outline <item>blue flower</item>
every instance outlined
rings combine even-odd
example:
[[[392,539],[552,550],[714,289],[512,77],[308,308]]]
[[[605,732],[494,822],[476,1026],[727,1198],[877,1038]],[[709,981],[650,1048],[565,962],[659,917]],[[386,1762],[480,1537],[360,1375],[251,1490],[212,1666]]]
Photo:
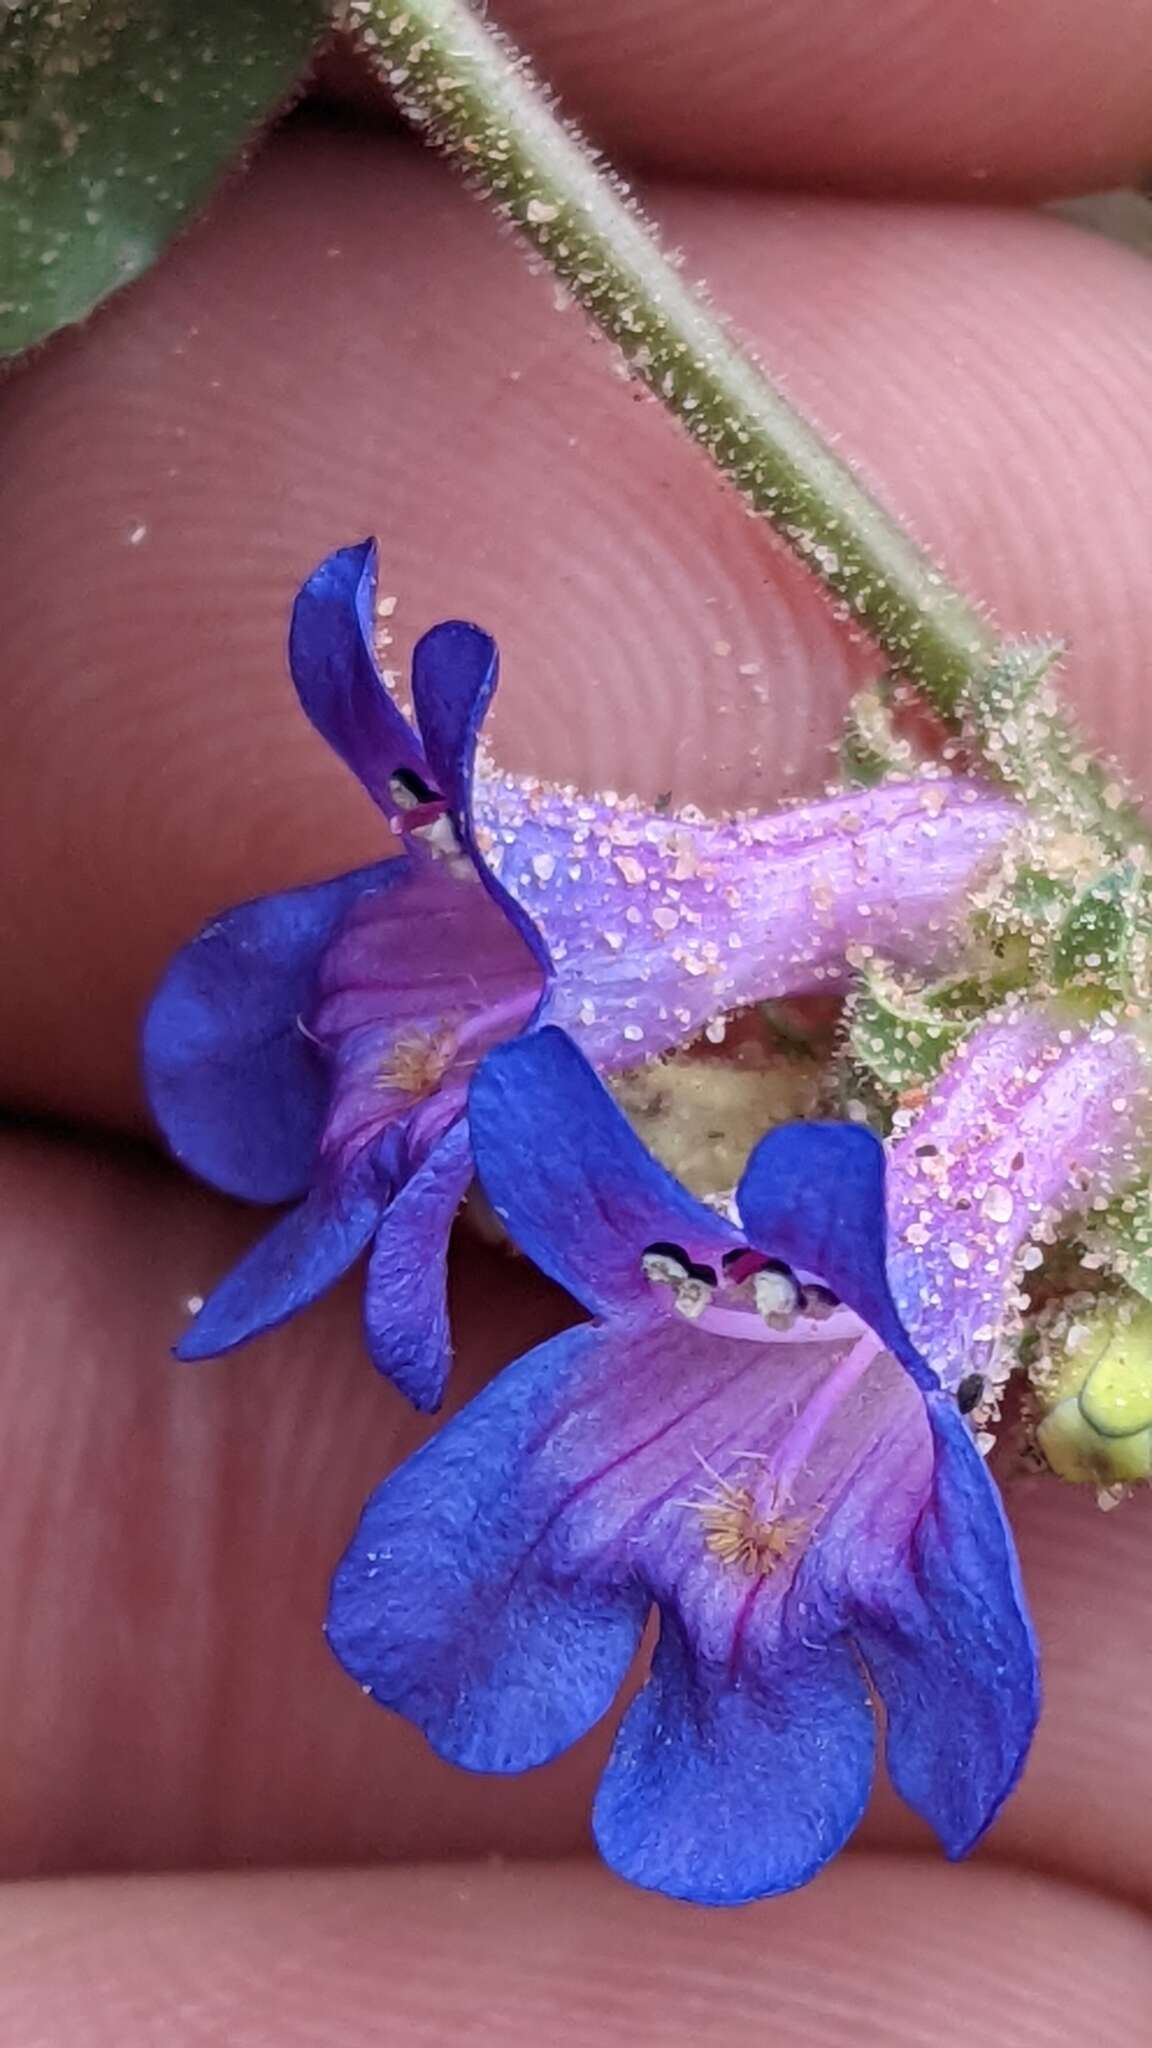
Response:
[[[497,658],[491,638],[472,625],[451,621],[428,632],[415,650],[412,683],[418,733],[405,720],[382,685],[372,651],[376,554],[368,543],[332,555],[303,587],[294,612],[289,654],[297,690],[310,720],[371,793],[404,846],[400,855],[330,881],[240,906],[213,921],[172,963],[145,1021],[144,1066],[153,1111],[177,1158],[217,1187],[258,1202],[301,1201],[213,1292],[176,1352],[188,1360],[216,1354],[285,1319],[329,1287],[371,1243],[365,1302],[366,1333],[374,1360],[420,1408],[438,1404],[449,1359],[444,1260],[449,1228],[473,1171],[463,1114],[468,1079],[484,1048],[532,1021],[552,980],[548,954],[533,925],[477,853],[470,806],[476,738],[496,682]]]
[[[976,877],[1019,822],[1011,803],[967,784],[911,783],[820,802],[768,818],[660,814],[612,796],[595,799],[503,774],[476,760],[478,734],[497,682],[496,646],[477,626],[449,621],[426,633],[413,654],[411,726],[384,689],[372,650],[376,549],[369,542],[334,553],[303,586],[294,609],[289,659],[305,713],[378,804],[403,852],[353,873],[237,907],[216,918],[173,961],[146,1018],[143,1067],[155,1118],[178,1159],[217,1188],[256,1202],[299,1203],[212,1293],[177,1350],[189,1360],[219,1353],[282,1321],[313,1300],[371,1247],[364,1304],[371,1356],[419,1408],[438,1405],[449,1360],[444,1268],[449,1229],[472,1172],[464,1111],[468,1082],[483,1052],[547,1015],[574,1035],[600,1070],[630,1066],[688,1042],[723,1012],[768,996],[844,986],[847,950],[865,939],[893,959],[939,969],[955,948],[959,912]]]
[[[803,1885],[843,1844],[864,1812],[874,1766],[876,1697],[884,1706],[887,1765],[896,1788],[958,1857],[982,1835],[1021,1771],[1038,1711],[1035,1648],[1000,1501],[956,1404],[912,1345],[894,1308],[885,1271],[883,1149],[852,1125],[784,1125],[757,1145],[737,1195],[740,1225],[693,1199],[645,1150],[575,1046],[549,1026],[488,1055],[471,1086],[470,1120],[477,1167],[489,1198],[520,1246],[584,1305],[592,1318],[519,1359],[375,1492],[334,1581],[328,1636],[343,1665],[377,1701],[408,1716],[444,1758],[476,1771],[517,1772],[546,1762],[580,1738],[613,1705],[655,1605],[661,1627],[649,1678],[624,1715],[595,1804],[594,1830],[605,1861],[631,1881],[688,1900],[729,1905]]]

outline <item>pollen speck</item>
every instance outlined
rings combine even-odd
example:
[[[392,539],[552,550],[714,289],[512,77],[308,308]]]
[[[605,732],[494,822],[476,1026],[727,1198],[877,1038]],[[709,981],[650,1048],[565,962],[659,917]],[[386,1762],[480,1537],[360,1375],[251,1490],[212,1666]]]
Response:
[[[456,1032],[445,1024],[431,1033],[415,1033],[396,1041],[388,1057],[379,1068],[376,1085],[385,1090],[394,1089],[417,1098],[430,1094],[438,1087],[456,1055],[458,1044]]]
[[[760,1516],[751,1486],[732,1484],[707,1468],[715,1483],[698,1499],[684,1502],[699,1518],[706,1551],[720,1563],[755,1578],[766,1578],[804,1541],[811,1527],[807,1517],[778,1517],[773,1501],[767,1519]]]

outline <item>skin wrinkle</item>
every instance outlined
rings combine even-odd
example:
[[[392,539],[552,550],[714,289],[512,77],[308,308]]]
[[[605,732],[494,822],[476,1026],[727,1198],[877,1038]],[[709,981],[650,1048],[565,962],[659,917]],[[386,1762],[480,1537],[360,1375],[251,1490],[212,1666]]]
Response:
[[[1021,1880],[980,1866],[948,1870],[923,1858],[849,1858],[796,1898],[734,1913],[691,1913],[612,1884],[591,1866],[538,1863],[530,1871],[454,1864],[411,1872],[318,1872],[15,1888],[9,1895],[1,1946],[0,2024],[14,2043],[35,2039],[51,2048],[118,2048],[140,2022],[174,2048],[225,2038],[232,2048],[278,2048],[291,2038],[350,2048],[368,2036],[384,2048],[466,2039],[477,2048],[556,2041],[563,2048],[617,2048],[659,2040],[662,2048],[726,2048],[765,2029],[804,2048],[968,2048],[974,2037],[995,2040],[998,2048],[1070,2048],[1090,2013],[1093,2048],[1132,2048],[1152,1990],[1146,1920],[1058,1880]],[[426,1959],[451,1944],[458,1968],[429,1974]],[[1069,1954],[1078,1955],[1074,2032],[1069,2032]],[[989,1968],[1011,1927],[1012,1970]]]
[[[534,58],[562,105],[617,162],[698,176],[857,192],[913,189],[962,197],[1098,189],[1135,181],[1152,151],[1146,96],[1138,88],[1152,61],[1152,34],[1143,0],[1105,0],[1090,22],[1076,4],[965,5],[963,0],[888,0],[881,18],[868,0],[825,0],[817,14],[807,0],[775,0],[771,8],[749,8],[745,0],[714,0],[703,14],[687,0],[587,0],[578,8],[557,9],[551,0],[500,0],[494,15]],[[381,100],[346,57],[322,76],[328,91],[374,108]]]

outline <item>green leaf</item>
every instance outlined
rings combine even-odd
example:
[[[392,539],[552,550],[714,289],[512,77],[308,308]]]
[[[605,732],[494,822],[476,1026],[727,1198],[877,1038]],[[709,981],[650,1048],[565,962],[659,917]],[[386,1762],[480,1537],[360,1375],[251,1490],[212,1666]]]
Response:
[[[18,352],[83,317],[102,299],[147,268],[180,224],[203,203],[217,176],[253,130],[291,92],[327,16],[318,0],[24,0],[16,7],[0,2],[0,355]]]

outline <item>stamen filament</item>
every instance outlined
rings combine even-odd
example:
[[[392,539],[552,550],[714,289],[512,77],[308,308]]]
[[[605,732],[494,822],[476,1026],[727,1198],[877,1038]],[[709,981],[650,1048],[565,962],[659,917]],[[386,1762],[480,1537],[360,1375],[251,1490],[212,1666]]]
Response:
[[[791,1430],[780,1445],[778,1458],[774,1462],[777,1497],[785,1501],[791,1496],[795,1480],[834,1410],[862,1377],[883,1349],[879,1339],[866,1327],[859,1339],[847,1352],[804,1406]],[[827,1331],[826,1323],[817,1327]]]

